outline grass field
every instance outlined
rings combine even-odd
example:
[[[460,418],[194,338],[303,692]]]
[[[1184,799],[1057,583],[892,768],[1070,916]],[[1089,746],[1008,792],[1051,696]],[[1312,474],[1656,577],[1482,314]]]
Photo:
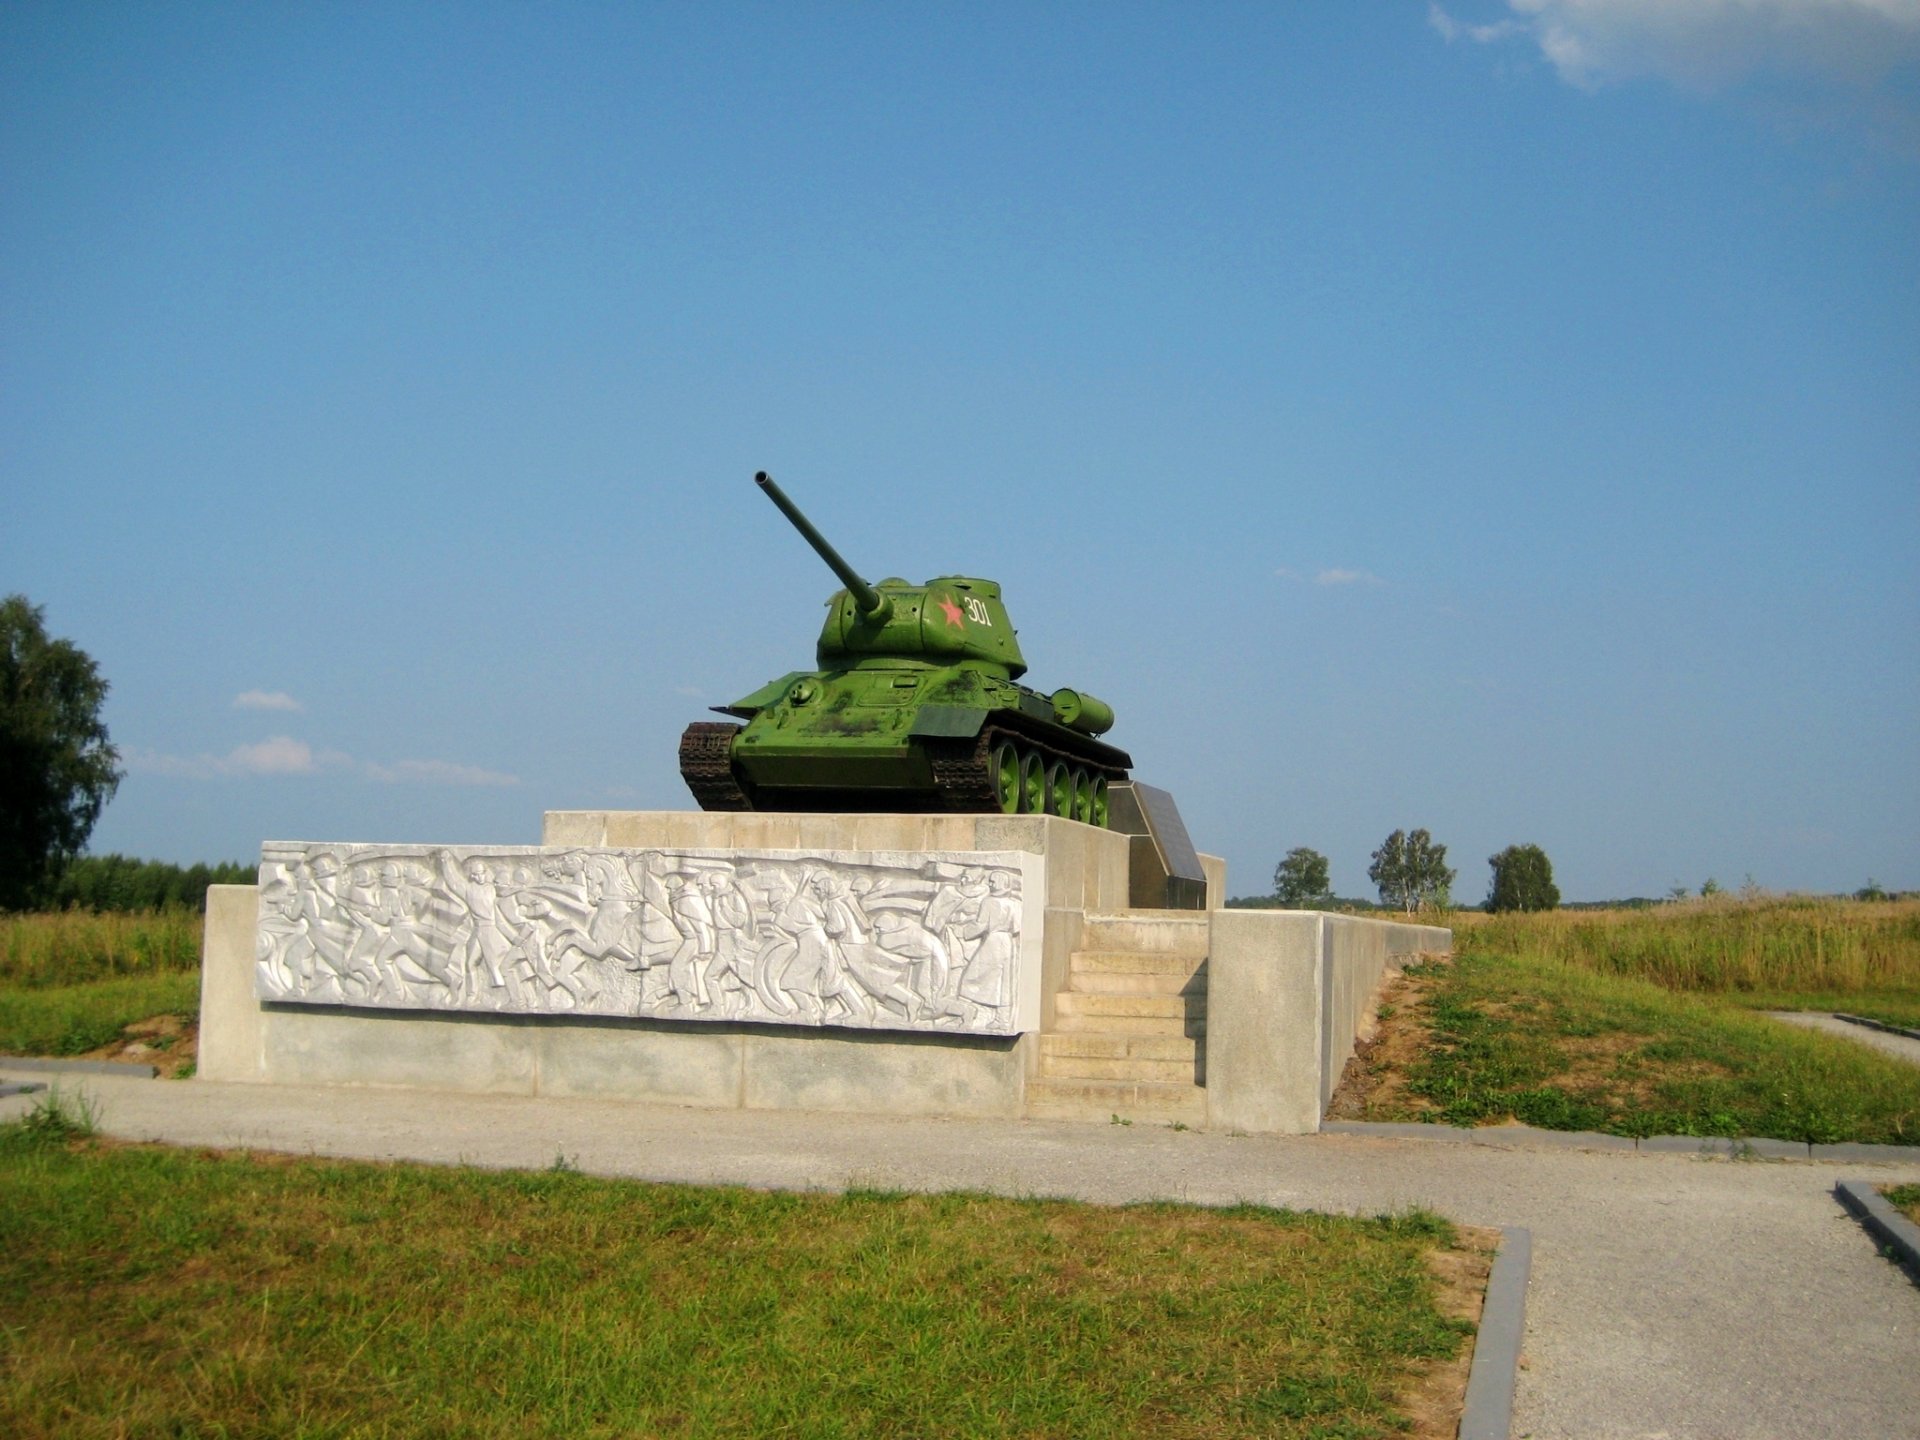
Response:
[[[198,972],[204,920],[199,912],[185,907],[137,913],[94,913],[82,910],[0,915],[0,988],[66,987],[93,980]]]
[[[1168,1205],[1111,1208],[966,1195],[806,1195],[610,1182],[567,1172],[505,1173],[187,1152],[75,1140],[49,1122],[0,1127],[0,1433],[13,1437],[181,1435],[1219,1436],[1376,1437],[1452,1433],[1472,1325],[1441,1307],[1475,1309],[1487,1257],[1429,1214],[1358,1220],[1245,1208],[1211,1211]],[[1448,1268],[1470,1278],[1447,1291],[1434,1278]]]
[[[1534,958],[1603,974],[1649,981],[1671,991],[1715,995],[1755,1009],[1844,1009],[1897,1023],[1920,1025],[1920,900],[1864,902],[1827,898],[1762,896],[1757,898],[1719,897],[1648,908],[1497,915],[1458,911],[1451,918],[1458,950]]]
[[[1392,1072],[1371,1076],[1365,1119],[1434,1119],[1462,1126],[1517,1121],[1546,1128],[1637,1135],[1753,1136],[1817,1142],[1920,1143],[1920,1069],[1843,1039],[1792,1028],[1714,997],[1678,994],[1647,981],[1603,974],[1536,957],[1465,952],[1455,962],[1410,968],[1414,999],[1372,1054]]]
[[[1840,1009],[1897,1021],[1920,1016],[1920,902],[1873,903],[1770,898],[1701,902],[1634,910],[1455,916],[1456,962],[1411,969],[1406,991],[1368,1054],[1362,1101],[1346,1100],[1350,1112],[1381,1120],[1424,1118],[1469,1125],[1515,1120],[1543,1127],[1641,1135],[1757,1136],[1819,1142],[1920,1143],[1920,1070],[1844,1040],[1785,1027],[1753,1012],[1759,1009]]]

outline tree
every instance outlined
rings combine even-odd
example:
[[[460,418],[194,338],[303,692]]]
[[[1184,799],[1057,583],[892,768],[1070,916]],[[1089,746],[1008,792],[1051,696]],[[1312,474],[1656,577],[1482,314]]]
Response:
[[[1368,875],[1377,887],[1381,904],[1401,908],[1410,914],[1425,904],[1444,903],[1456,873],[1445,865],[1446,846],[1434,844],[1427,829],[1417,829],[1411,832],[1394,831],[1372,855]]]
[[[1327,857],[1309,848],[1298,847],[1289,851],[1277,868],[1274,877],[1274,893],[1283,904],[1292,908],[1303,908],[1332,899]]]
[[[44,611],[19,594],[0,601],[0,910],[27,908],[47,895],[67,861],[81,849],[122,775],[100,711],[109,687],[91,658],[68,640],[51,640],[44,629]]]
[[[1486,908],[1491,912],[1551,910],[1559,905],[1560,895],[1553,879],[1551,863],[1544,851],[1536,844],[1510,845],[1488,859],[1492,874]]]

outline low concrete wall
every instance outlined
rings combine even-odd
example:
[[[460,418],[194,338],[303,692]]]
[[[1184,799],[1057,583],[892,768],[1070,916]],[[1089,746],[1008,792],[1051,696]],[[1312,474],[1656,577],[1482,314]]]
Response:
[[[1322,1115],[1385,977],[1415,954],[1451,950],[1450,930],[1315,912],[1222,909],[1211,912],[1206,1047],[1208,1128],[1253,1133],[1311,1133],[1318,1130]]]
[[[200,1045],[196,1075],[207,1080],[304,1085],[362,1085],[615,1098],[706,1106],[1016,1117],[1023,1113],[1025,1079],[1038,1047],[1034,1036],[994,1037],[597,1018],[385,1011],[348,1007],[262,1003],[253,986],[257,886],[216,886],[209,889],[203,968]]]
[[[208,893],[199,1075],[214,1080],[292,1084],[357,1084],[617,1098],[710,1106],[1017,1117],[1024,1112],[1026,1078],[1039,1069],[1037,1036],[999,1037],[562,1016],[494,1016],[263,1003],[254,994],[257,886],[217,886]],[[544,845],[848,850],[1023,851],[1044,857],[1047,899],[1041,981],[1041,1026],[1050,1027],[1085,913],[1125,909],[1127,837],[1050,817],[598,812],[548,812]]]

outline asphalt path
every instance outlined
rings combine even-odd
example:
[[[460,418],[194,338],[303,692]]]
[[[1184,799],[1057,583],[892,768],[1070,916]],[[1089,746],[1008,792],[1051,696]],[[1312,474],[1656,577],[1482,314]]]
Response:
[[[1731,1440],[1838,1435],[1910,1440],[1920,1433],[1920,1289],[1884,1258],[1832,1195],[1840,1178],[1920,1183],[1920,1164],[1748,1160],[1524,1143],[1508,1146],[1352,1136],[1236,1137],[1161,1127],[703,1110],[624,1103],[368,1089],[309,1089],[81,1076],[61,1084],[91,1097],[104,1132],[126,1139],[354,1157],[540,1169],[561,1157],[589,1173],[659,1180],[788,1188],[972,1189],[1112,1202],[1167,1198],[1207,1204],[1245,1202],[1368,1215],[1422,1205],[1468,1224],[1529,1227],[1535,1245],[1514,1436]],[[0,1100],[0,1119],[35,1103],[29,1096]]]

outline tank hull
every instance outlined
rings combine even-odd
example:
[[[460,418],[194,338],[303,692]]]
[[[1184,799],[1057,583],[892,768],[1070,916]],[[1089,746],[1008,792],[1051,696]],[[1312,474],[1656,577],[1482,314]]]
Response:
[[[798,673],[772,685],[781,692],[770,704],[725,706],[723,712],[747,718],[743,727],[696,723],[682,736],[682,772],[702,808],[755,810],[1052,813],[1104,823],[1103,785],[1125,778],[1132,761],[1126,752],[1055,722],[1048,697],[995,676],[936,667],[870,665],[855,671]],[[1024,785],[1007,785],[1008,761]],[[1079,786],[1099,793],[1080,801]]]

